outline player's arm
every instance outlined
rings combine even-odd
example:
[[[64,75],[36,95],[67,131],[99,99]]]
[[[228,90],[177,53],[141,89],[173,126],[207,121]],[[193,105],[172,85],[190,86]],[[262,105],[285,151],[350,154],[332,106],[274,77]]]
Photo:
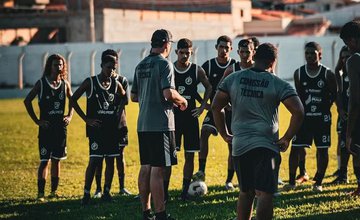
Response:
[[[328,70],[327,73],[327,79],[329,87],[330,97],[331,102],[332,102],[336,100],[337,92],[337,85],[335,75],[332,71]]]
[[[123,87],[121,83],[117,81],[116,80],[117,87],[117,91],[119,95],[124,96],[126,95],[126,92]]]
[[[360,116],[359,114],[360,108],[360,82],[359,84],[360,78],[360,64],[359,66],[360,60],[360,56],[353,56],[348,59],[347,64],[347,69],[350,83],[349,85],[350,93],[349,102],[348,119],[347,123],[346,142],[346,146],[349,151],[350,147],[351,143],[353,137],[352,136],[354,132],[356,127],[356,123],[357,123]]]
[[[70,100],[72,95],[73,95],[72,92],[70,83],[66,80],[64,81],[66,86],[65,85],[66,91],[65,90],[66,94],[66,95],[69,101],[68,108],[68,114],[64,116],[64,119],[63,120],[66,126],[69,124],[72,118],[74,110],[73,108]]]
[[[232,143],[232,137],[229,133],[226,126],[225,125],[225,114],[223,110],[226,105],[230,102],[230,98],[228,94],[224,91],[218,90],[215,95],[212,102],[211,108],[215,124],[220,134],[225,141],[226,142],[230,144]]]
[[[96,119],[88,119],[84,112],[81,108],[78,103],[78,99],[85,93],[89,94],[89,89],[90,91],[91,85],[90,78],[86,78],[88,79],[85,79],[76,91],[75,91],[70,100],[71,104],[80,117],[83,119],[86,124],[92,127],[100,127],[100,125],[101,121]]]
[[[205,108],[206,110],[207,104],[208,106],[207,102],[209,99],[212,92],[212,87],[209,81],[203,68],[199,67],[198,70],[197,75],[200,82],[201,82],[205,89],[204,98],[200,103],[201,103],[200,107],[193,110],[191,111],[193,112],[192,116],[197,117],[199,117],[203,112]]]
[[[282,102],[287,109],[291,114],[290,123],[283,137],[280,138],[276,143],[280,148],[281,151],[284,152],[286,151],[292,138],[297,132],[300,128],[302,124],[304,116],[304,109],[302,104],[298,96],[292,96],[288,98],[282,101]]]
[[[233,67],[233,65],[229,65],[231,66],[228,66],[224,72],[223,76],[220,81],[219,84],[229,75],[234,72]]]
[[[139,100],[138,101],[138,97],[137,93],[131,92],[131,96],[129,97],[131,97],[131,101],[134,102],[138,102]]]
[[[342,93],[343,89],[343,83],[342,85],[343,79],[343,77],[340,72],[343,69],[339,69],[338,66],[340,64],[338,64],[335,69],[335,77],[337,89],[337,93],[335,102],[336,104],[339,117],[344,120],[347,117],[345,112],[344,110]]]
[[[40,81],[41,80],[37,81],[35,85],[31,90],[26,97],[24,101],[24,104],[26,108],[27,112],[31,118],[34,122],[36,124],[41,127],[43,127],[45,128],[49,126],[49,122],[47,121],[38,119],[34,111],[33,107],[32,102],[35,98],[37,94],[39,94],[41,88]]]
[[[186,99],[179,94],[175,89],[169,88],[165,88],[167,89],[163,89],[163,95],[166,100],[170,101],[176,105],[177,106],[179,106],[182,111],[186,109],[188,104]]]
[[[124,82],[123,87],[125,91],[125,94],[126,92],[124,99],[125,97],[125,103],[123,104],[128,105],[130,97],[130,94],[128,85],[128,81],[124,76]]]

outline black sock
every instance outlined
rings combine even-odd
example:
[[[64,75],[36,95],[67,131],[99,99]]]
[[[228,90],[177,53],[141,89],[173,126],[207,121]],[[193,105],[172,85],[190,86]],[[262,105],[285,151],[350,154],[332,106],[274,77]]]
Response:
[[[44,192],[46,181],[44,178],[39,178],[37,184],[38,182],[38,193],[44,193]]]
[[[305,159],[300,161],[299,160],[299,165],[300,175],[302,176],[306,174],[305,163]]]
[[[164,201],[167,201],[169,197],[168,191],[169,187],[169,182],[171,181],[167,180],[164,180],[163,184],[164,186]]]
[[[205,173],[206,161],[206,159],[199,159],[199,170]]]
[[[55,192],[57,190],[59,182],[59,177],[51,177],[51,192]]]
[[[295,185],[295,181],[296,173],[289,173],[289,184],[294,185]]]
[[[322,173],[315,173],[317,174],[315,182],[315,185],[321,186],[323,179],[325,175],[325,173],[321,174]]]
[[[150,209],[143,211],[143,220],[148,220],[152,218],[153,216],[151,213],[151,209]]]
[[[161,211],[163,212],[155,213],[156,219],[157,220],[166,220],[167,219],[166,212],[167,211]]]
[[[120,190],[126,187],[124,185],[125,179],[125,175],[126,174],[123,173],[119,174],[119,182]]]
[[[111,186],[105,184],[104,187],[104,194],[107,193],[109,193],[111,188]]]
[[[101,184],[101,179],[102,175],[100,174],[98,175],[97,173],[95,176],[96,186],[96,188],[97,186],[96,191],[100,191],[101,192],[102,191]]]
[[[232,169],[228,169],[226,182],[232,182],[232,181],[234,174],[234,170]]]
[[[187,193],[189,188],[190,182],[191,184],[191,179],[189,179],[183,178],[182,193],[182,195],[187,195]]]

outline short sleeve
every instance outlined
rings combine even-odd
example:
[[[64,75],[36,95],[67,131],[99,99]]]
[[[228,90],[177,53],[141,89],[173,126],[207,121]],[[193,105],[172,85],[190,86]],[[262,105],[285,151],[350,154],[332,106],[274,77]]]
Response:
[[[296,90],[295,90],[293,86],[289,83],[285,81],[280,79],[281,78],[277,78],[277,85],[276,87],[279,101],[281,101],[281,102],[288,98],[293,96],[297,96]]]
[[[175,85],[174,72],[173,64],[170,62],[166,61],[161,63],[159,67],[161,71],[160,74],[160,78],[161,88],[162,90],[170,88],[173,89],[175,89]]]
[[[133,77],[133,82],[131,90],[131,93],[137,94],[138,92],[137,78],[137,74],[135,69],[134,79]]]
[[[231,74],[233,75],[230,75],[223,80],[218,86],[218,90],[219,90],[228,94],[229,94],[230,90],[230,84],[234,79],[234,75],[236,74]]]

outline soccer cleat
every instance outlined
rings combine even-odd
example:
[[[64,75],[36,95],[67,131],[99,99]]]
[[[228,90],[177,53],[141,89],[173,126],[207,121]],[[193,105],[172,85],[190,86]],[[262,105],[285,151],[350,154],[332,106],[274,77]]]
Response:
[[[323,190],[322,186],[320,185],[318,185],[314,184],[312,190],[315,192],[322,192]]]
[[[296,182],[299,184],[301,184],[308,181],[309,179],[309,178],[308,174],[305,173],[304,175],[298,175],[296,179]]]
[[[84,195],[81,201],[81,205],[85,205],[83,206],[88,205],[89,205],[90,201],[90,194],[86,193],[84,193]]]
[[[283,190],[286,191],[291,191],[296,189],[296,185],[291,184],[287,184],[283,186]]]
[[[45,198],[44,193],[38,193],[37,200],[39,202],[44,202],[45,200]]]
[[[107,202],[111,202],[112,201],[112,197],[110,193],[111,192],[104,192],[104,193],[101,198],[103,200],[101,201]]]
[[[285,185],[285,184],[280,177],[279,179],[278,177],[278,185]]]
[[[343,178],[337,177],[336,179],[331,182],[331,184],[348,184],[349,182],[347,178]]]
[[[119,194],[121,195],[128,196],[133,194],[125,188],[124,188],[120,189],[120,190]]]
[[[192,180],[195,181],[205,181],[205,174],[204,172],[199,170],[199,171],[192,176]]]
[[[226,182],[225,185],[225,189],[228,191],[234,191],[235,189],[234,184],[233,186],[232,182]]]
[[[56,191],[52,191],[49,196],[49,198],[54,198],[52,199],[59,198],[60,197],[58,193]]]
[[[98,199],[102,197],[101,189],[100,191],[97,190],[94,195],[93,198],[97,198]]]

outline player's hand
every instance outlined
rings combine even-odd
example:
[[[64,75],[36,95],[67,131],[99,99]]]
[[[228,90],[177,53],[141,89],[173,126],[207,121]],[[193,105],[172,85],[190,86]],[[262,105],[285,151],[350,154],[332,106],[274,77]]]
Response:
[[[345,145],[348,152],[351,154],[356,156],[357,155],[353,150],[352,152],[351,146],[352,138],[350,137],[346,137],[346,145]]]
[[[184,99],[184,102],[180,104],[179,108],[180,108],[181,111],[183,111],[187,109],[188,103],[186,99]]]
[[[86,124],[92,127],[98,128],[102,126],[101,125],[102,121],[97,119],[86,119]]]
[[[232,143],[233,136],[227,133],[225,134],[223,134],[221,135],[225,142],[229,144],[233,144]]]
[[[198,117],[203,113],[204,109],[205,108],[196,108],[191,111],[192,112],[192,116],[194,117]]]
[[[45,120],[39,120],[37,123],[37,124],[39,127],[47,129],[50,125],[50,122]]]
[[[65,126],[68,126],[72,118],[71,116],[64,116],[63,121]]]
[[[275,142],[274,145],[275,143],[278,147],[279,146],[281,152],[285,152],[288,148],[289,146],[290,140],[283,137],[282,138]]]

